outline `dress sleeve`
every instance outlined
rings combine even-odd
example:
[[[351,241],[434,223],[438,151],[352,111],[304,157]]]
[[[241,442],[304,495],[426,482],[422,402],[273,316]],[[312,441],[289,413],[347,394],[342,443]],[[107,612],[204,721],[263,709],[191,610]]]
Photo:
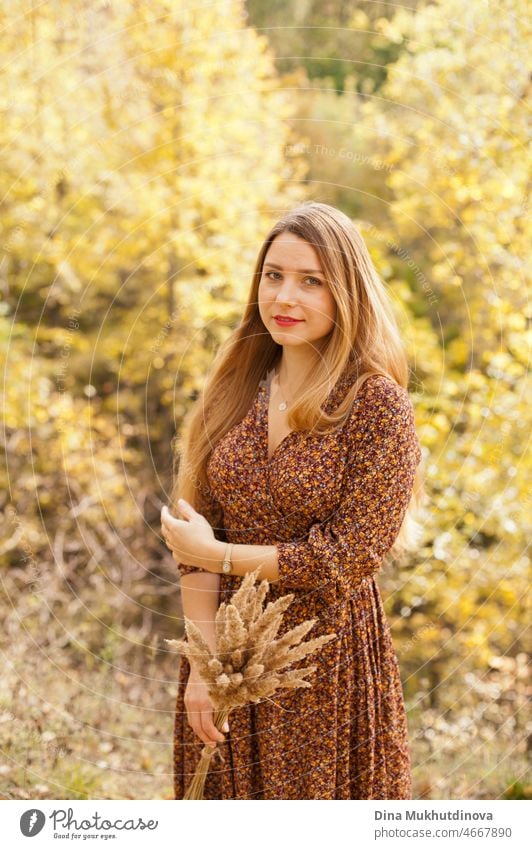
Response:
[[[388,377],[377,375],[369,377],[360,390],[347,423],[348,458],[338,508],[326,521],[312,525],[303,541],[277,542],[279,577],[283,588],[299,588],[311,590],[331,590],[333,584],[344,594],[351,595],[363,579],[376,573],[397,537],[412,493],[416,469],[422,455],[415,427],[413,406],[407,391]]]
[[[221,505],[210,492],[206,493],[202,488],[198,488],[198,493],[196,510],[204,516],[212,526],[216,539],[226,541],[226,536],[223,524],[223,509]],[[188,574],[189,573],[206,571],[199,567],[177,563],[177,567],[180,575]]]

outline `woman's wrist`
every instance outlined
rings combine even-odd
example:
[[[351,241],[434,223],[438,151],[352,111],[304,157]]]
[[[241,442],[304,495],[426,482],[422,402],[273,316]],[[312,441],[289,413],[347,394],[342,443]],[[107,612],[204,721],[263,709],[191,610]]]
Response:
[[[197,565],[201,568],[213,573],[222,574],[222,563],[224,556],[227,543],[213,538],[204,548],[203,555],[198,560]]]
[[[203,681],[202,677],[197,669],[194,664],[193,661],[189,660],[189,666],[190,670],[188,678],[189,681]]]
[[[279,579],[278,560],[278,554],[276,545],[251,545],[234,544],[231,550],[232,569],[230,574],[241,577],[261,566],[263,570],[259,576],[260,579],[266,578],[271,581],[275,581]],[[223,575],[222,563],[226,554],[227,542],[213,538],[201,547],[201,552],[195,559],[194,565],[201,569],[214,574]]]

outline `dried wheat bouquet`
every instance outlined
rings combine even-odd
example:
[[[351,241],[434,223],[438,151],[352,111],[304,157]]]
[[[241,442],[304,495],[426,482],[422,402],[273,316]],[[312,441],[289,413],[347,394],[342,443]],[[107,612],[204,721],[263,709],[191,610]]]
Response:
[[[228,602],[219,606],[215,619],[216,650],[213,654],[195,623],[185,617],[186,640],[165,640],[193,662],[206,685],[214,707],[214,724],[220,731],[233,708],[267,699],[278,690],[313,686],[306,676],[316,671],[316,665],[287,670],[290,665],[306,657],[337,636],[334,632],[301,643],[317,620],[307,620],[275,640],[285,612],[295,596],[292,592],[262,607],[270,585],[265,578],[256,586],[259,568],[246,574],[240,586]],[[183,799],[201,799],[210,760],[217,751],[221,758],[218,748],[205,745],[194,777]]]

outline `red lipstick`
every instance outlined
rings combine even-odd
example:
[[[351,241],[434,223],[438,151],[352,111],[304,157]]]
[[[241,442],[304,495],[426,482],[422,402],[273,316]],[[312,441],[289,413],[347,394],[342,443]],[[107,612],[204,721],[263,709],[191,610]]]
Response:
[[[280,315],[275,315],[274,319],[279,326],[287,327],[292,326],[304,320],[295,319],[291,317],[284,317]]]

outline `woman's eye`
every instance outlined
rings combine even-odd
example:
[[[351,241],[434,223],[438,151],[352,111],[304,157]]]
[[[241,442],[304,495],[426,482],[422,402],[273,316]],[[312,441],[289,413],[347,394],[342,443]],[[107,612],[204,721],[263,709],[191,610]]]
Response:
[[[265,277],[271,279],[278,280],[281,276],[279,272],[272,271],[268,272],[265,272]],[[305,278],[305,281],[311,281],[311,284],[321,286],[322,282],[318,278],[310,277],[310,276]]]

